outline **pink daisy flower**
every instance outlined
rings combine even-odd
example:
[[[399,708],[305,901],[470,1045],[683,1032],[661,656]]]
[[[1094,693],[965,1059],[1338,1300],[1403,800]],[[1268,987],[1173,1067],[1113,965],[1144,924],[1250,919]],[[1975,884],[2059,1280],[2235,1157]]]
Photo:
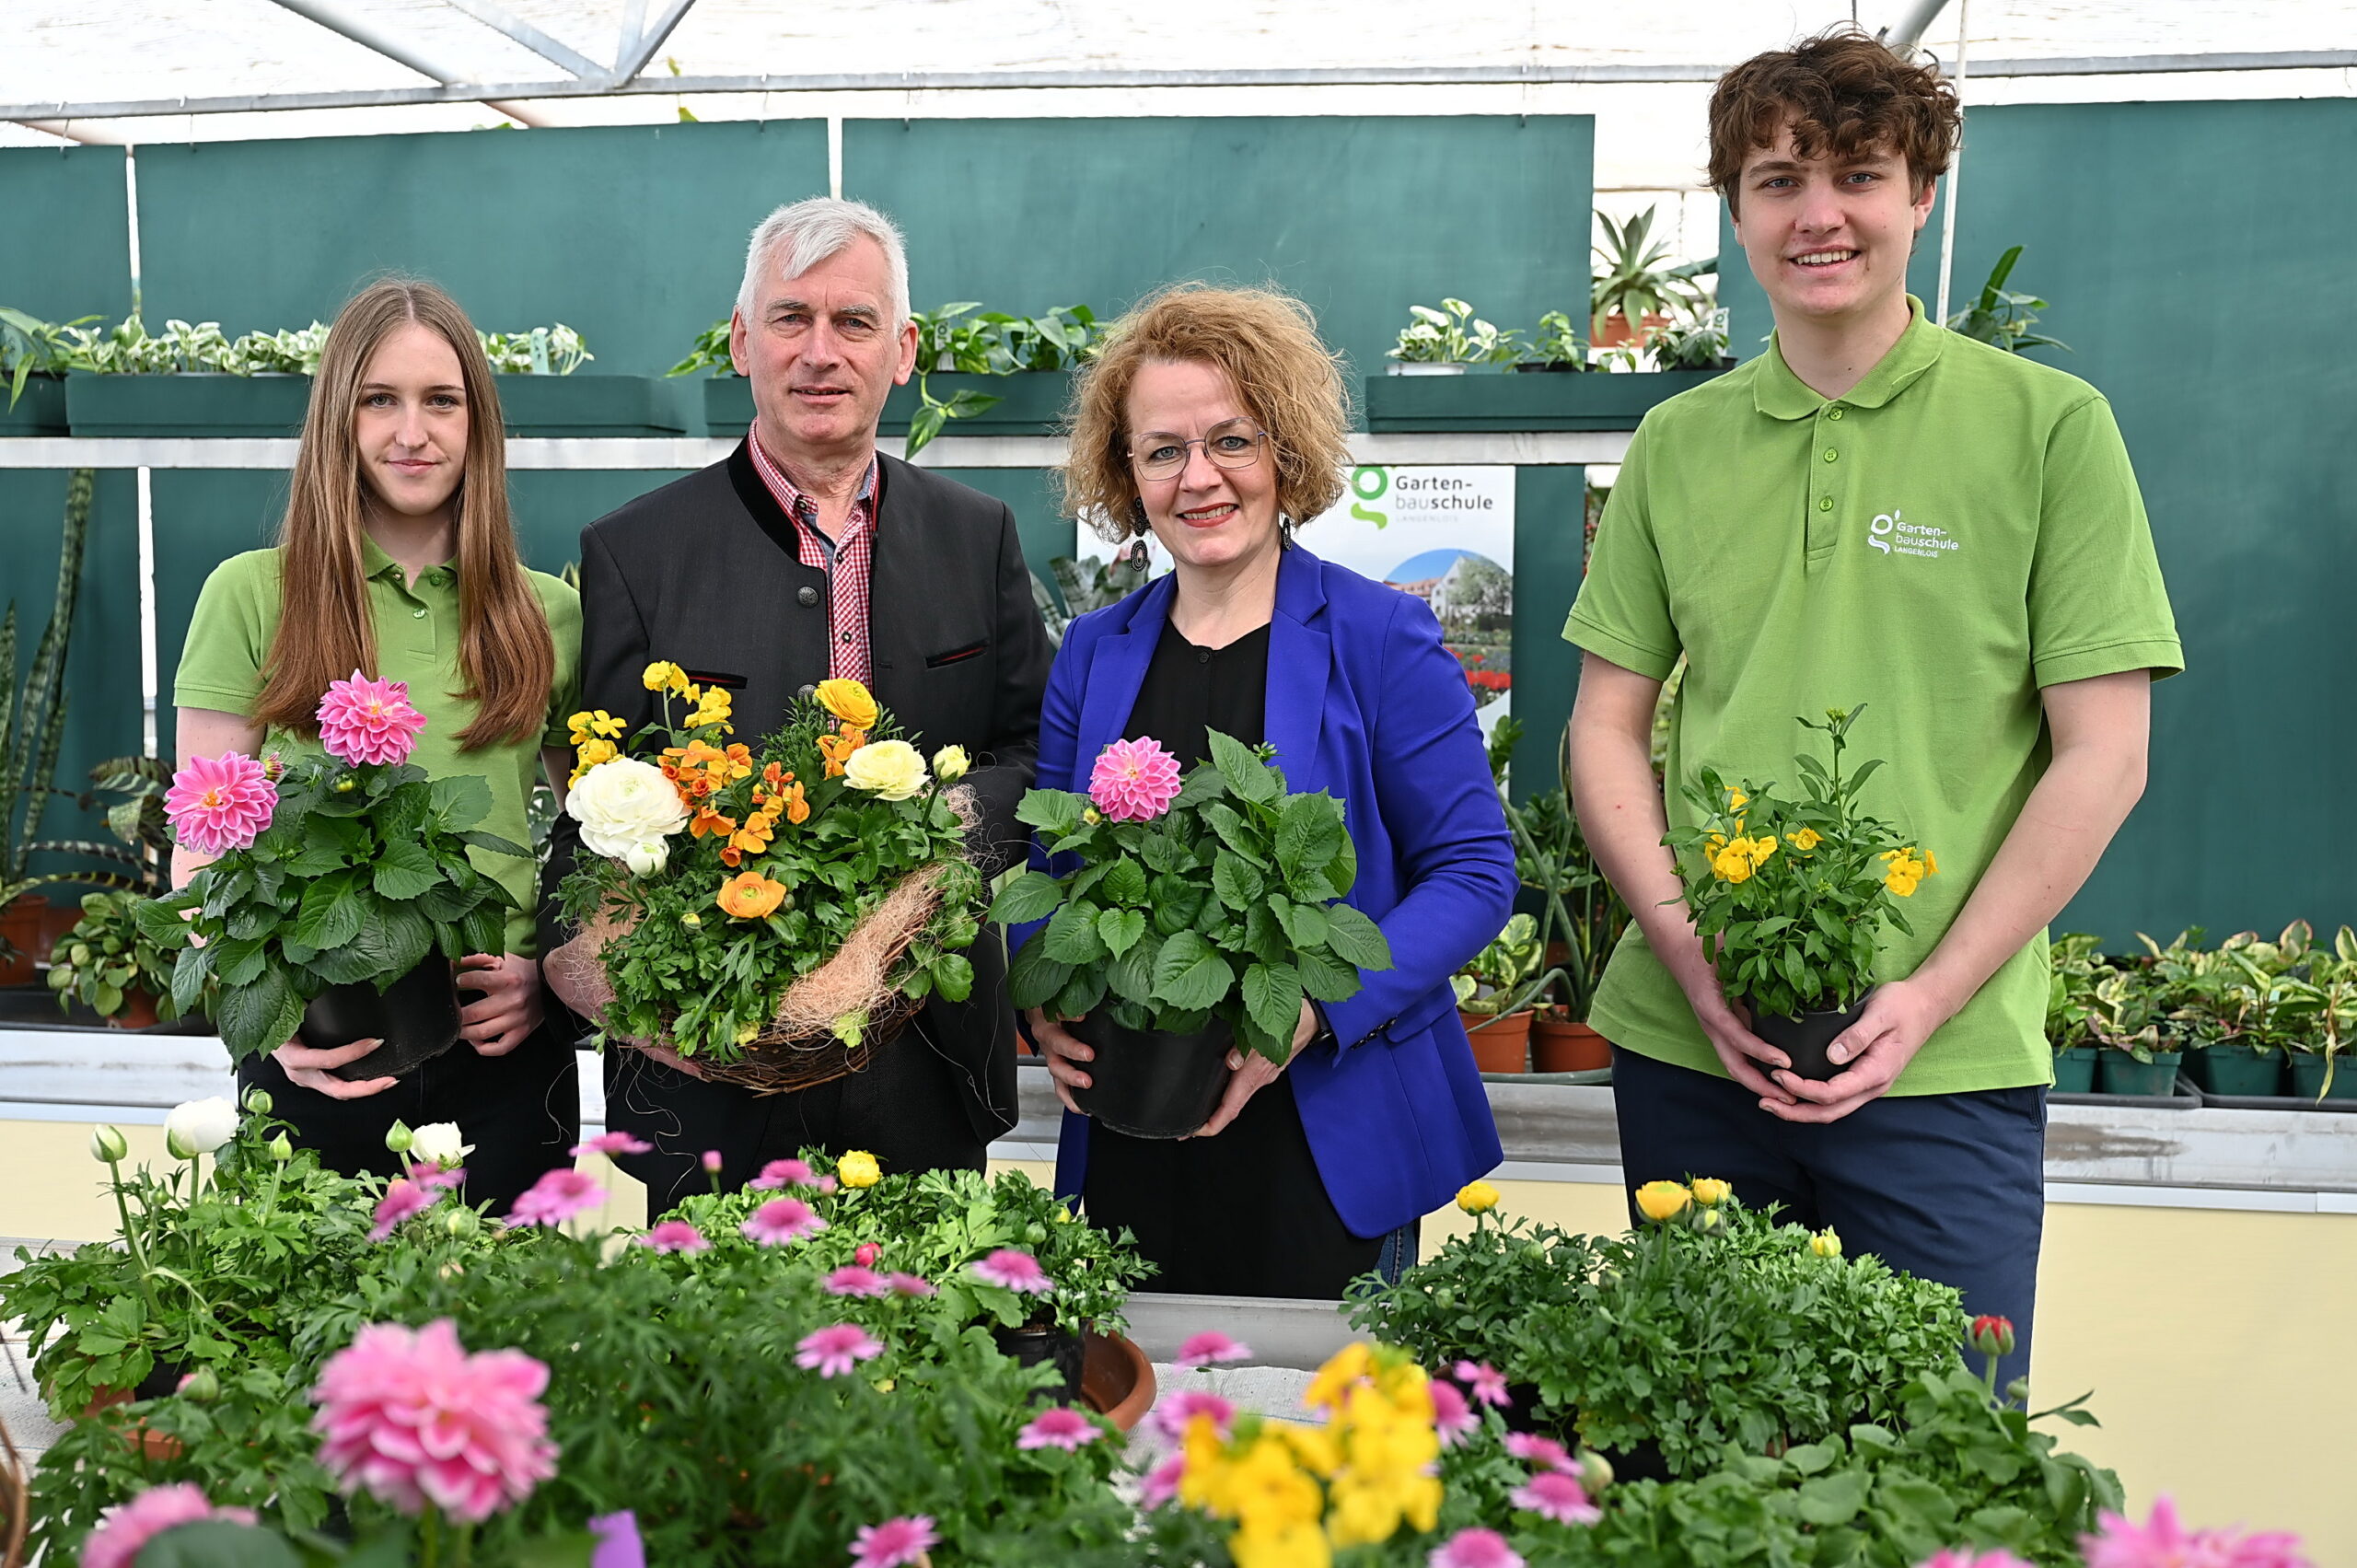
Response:
[[[2100,1516],[2100,1533],[2081,1538],[2086,1568],[2313,1568],[2300,1552],[2297,1538],[2282,1533],[2238,1538],[2234,1532],[2220,1530],[2189,1530],[2183,1524],[2171,1499],[2165,1495],[2156,1499],[2148,1522],[2141,1527],[2125,1516],[2107,1511]]]
[[[1966,1551],[1951,1549],[1942,1551],[1922,1564],[1919,1568],[2033,1568],[2009,1552],[2000,1550],[1982,1554],[1975,1554]]]
[[[912,1297],[928,1297],[937,1295],[937,1288],[919,1275],[903,1272],[895,1272],[888,1276],[887,1283],[894,1294]]]
[[[880,1256],[880,1248],[878,1244],[869,1241],[859,1244],[854,1252],[854,1262],[863,1267],[872,1267]]]
[[[586,1154],[594,1153],[610,1157],[621,1155],[637,1156],[651,1153],[654,1146],[626,1132],[610,1131],[574,1145],[569,1151],[571,1156],[577,1158]]]
[[[215,856],[250,847],[271,822],[279,795],[260,763],[234,750],[215,759],[192,758],[174,774],[165,799],[166,813],[178,843],[198,853]]]
[[[855,1534],[853,1568],[904,1568],[918,1562],[939,1539],[934,1529],[934,1520],[926,1516],[895,1517],[877,1526],[862,1526]]]
[[[810,1166],[803,1159],[790,1157],[770,1161],[764,1165],[760,1173],[748,1184],[751,1189],[766,1191],[778,1190],[792,1186],[816,1186],[817,1179]]]
[[[409,703],[406,682],[370,680],[356,669],[349,679],[331,681],[317,710],[322,748],[331,755],[354,765],[405,762],[414,747],[416,735],[425,727],[426,718]]]
[[[822,1379],[852,1374],[857,1362],[873,1358],[881,1353],[882,1345],[855,1324],[837,1324],[817,1330],[797,1342],[797,1365],[818,1371]]]
[[[464,1185],[467,1174],[464,1166],[456,1166],[446,1168],[428,1161],[414,1161],[409,1167],[408,1179],[430,1191],[454,1190]]]
[[[1016,1444],[1018,1450],[1032,1450],[1051,1446],[1072,1451],[1102,1436],[1100,1429],[1084,1413],[1069,1406],[1054,1406],[1043,1411],[1021,1430]]]
[[[1510,1407],[1512,1402],[1504,1376],[1487,1364],[1460,1359],[1452,1370],[1456,1379],[1466,1386],[1472,1398],[1480,1403],[1500,1408]]]
[[[708,1249],[711,1244],[691,1223],[676,1219],[659,1222],[641,1240],[641,1244],[655,1252],[668,1254],[700,1252]]]
[[[1056,1287],[1034,1257],[1028,1253],[1011,1249],[1000,1249],[993,1251],[984,1259],[970,1265],[970,1272],[979,1281],[1021,1294],[1051,1294]]]
[[[1451,1381],[1435,1378],[1427,1385],[1434,1407],[1435,1430],[1444,1447],[1451,1446],[1461,1438],[1479,1429],[1480,1423],[1464,1396]]]
[[[1218,1330],[1207,1330],[1190,1337],[1183,1342],[1174,1365],[1180,1370],[1192,1370],[1217,1363],[1237,1362],[1248,1359],[1252,1353],[1249,1346]]]
[[[1572,1475],[1551,1470],[1541,1470],[1511,1493],[1510,1500],[1516,1508],[1527,1510],[1562,1525],[1591,1525],[1602,1517],[1601,1510],[1592,1503],[1580,1481]],[[1988,1568],[2000,1568],[1992,1563]]]
[[[1176,1498],[1185,1468],[1184,1455],[1174,1455],[1158,1465],[1144,1477],[1141,1486],[1141,1504],[1145,1510],[1150,1511],[1165,1506]]]
[[[399,1225],[431,1207],[438,1201],[440,1194],[434,1187],[405,1178],[397,1178],[391,1181],[375,1207],[369,1240],[378,1242],[386,1240]]]
[[[1493,1531],[1479,1527],[1463,1529],[1427,1556],[1428,1568],[1524,1568],[1525,1560],[1511,1549],[1504,1537]]]
[[[131,1568],[148,1541],[167,1529],[201,1520],[224,1519],[250,1526],[257,1522],[252,1510],[234,1507],[214,1508],[199,1487],[189,1482],[150,1488],[129,1501],[106,1509],[84,1544],[79,1561],[83,1568]]]
[[[838,1268],[826,1276],[822,1286],[828,1294],[840,1296],[877,1297],[891,1295],[893,1287],[888,1280],[865,1266],[854,1264]]]
[[[763,1203],[740,1225],[743,1235],[766,1247],[801,1241],[827,1228],[829,1224],[801,1200],[782,1197]]]
[[[538,1400],[548,1382],[545,1365],[514,1349],[466,1353],[449,1318],[413,1330],[399,1324],[364,1325],[350,1346],[329,1360],[311,1396],[321,1407],[312,1424],[324,1436],[319,1458],[348,1493],[365,1489],[380,1501],[415,1516],[430,1503],[459,1523],[475,1524],[526,1497],[539,1482],[555,1475],[556,1446],[546,1435],[546,1412]]]
[[[1564,1445],[1553,1439],[1529,1433],[1511,1432],[1505,1435],[1504,1446],[1508,1455],[1517,1459],[1562,1473],[1577,1475],[1583,1472]]]
[[[1157,1428],[1175,1442],[1183,1438],[1187,1427],[1197,1415],[1207,1416],[1224,1440],[1227,1436],[1236,1409],[1230,1400],[1206,1389],[1184,1389],[1158,1400],[1151,1416]]]
[[[1132,740],[1117,740],[1108,745],[1093,764],[1088,793],[1097,807],[1112,821],[1145,821],[1163,816],[1182,788],[1179,765],[1174,756],[1150,737]]]
[[[556,1227],[584,1211],[598,1206],[607,1198],[606,1191],[586,1175],[570,1167],[552,1168],[513,1202],[505,1223],[510,1228],[534,1225]]]

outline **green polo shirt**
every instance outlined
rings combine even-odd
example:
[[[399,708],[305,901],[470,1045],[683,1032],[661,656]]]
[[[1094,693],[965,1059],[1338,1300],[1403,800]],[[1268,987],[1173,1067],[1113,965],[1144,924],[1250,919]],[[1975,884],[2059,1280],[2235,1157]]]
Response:
[[[477,704],[451,694],[464,685],[459,665],[460,598],[455,564],[430,567],[412,585],[402,568],[364,535],[364,561],[377,652],[378,679],[407,682],[411,701],[427,718],[411,760],[435,776],[480,775],[489,784],[493,805],[481,830],[528,844],[528,803],[540,770],[539,748],[570,744],[565,721],[577,703],[581,618],[577,592],[559,578],[527,571],[552,633],[556,660],[546,732],[530,739],[461,751],[458,738],[473,717]],[[176,706],[250,714],[264,685],[263,668],[281,616],[280,554],[275,549],[245,552],[222,563],[206,579],[192,619],[174,684]],[[538,869],[530,860],[470,850],[474,864],[516,896],[522,909],[508,919],[508,951],[533,955]],[[265,745],[289,753],[319,750],[318,740],[273,731]]]
[[[1914,935],[1887,930],[1876,979],[1905,978],[1935,948],[1999,848],[2051,756],[2039,697],[2042,687],[2134,669],[2181,670],[2182,654],[2130,460],[2107,401],[2081,379],[1939,329],[1910,296],[1911,325],[1879,364],[1841,399],[1825,400],[1792,374],[1776,348],[1649,412],[1633,439],[1597,532],[1591,565],[1563,635],[1606,660],[1659,680],[1688,660],[1668,737],[1666,812],[1674,827],[1695,820],[1683,791],[1707,765],[1727,777],[1796,788],[1795,753],[1825,743],[1796,718],[1866,703],[1846,760],[1886,759],[1863,793],[1862,807],[1937,856],[1939,867],[1905,906]],[[2042,1028],[2049,963],[2042,933],[1930,1040],[1890,1092],[1953,1093],[2051,1082]],[[1681,992],[1632,924],[1608,962],[1589,1021],[1614,1043],[1653,1058],[1724,1075]]]

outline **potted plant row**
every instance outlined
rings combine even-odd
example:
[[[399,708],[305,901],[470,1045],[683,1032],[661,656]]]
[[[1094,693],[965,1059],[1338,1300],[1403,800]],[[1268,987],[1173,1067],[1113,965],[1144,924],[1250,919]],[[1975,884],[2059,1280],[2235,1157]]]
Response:
[[[1502,330],[1476,316],[1467,301],[1446,297],[1438,308],[1411,306],[1413,319],[1389,352],[1390,373],[1364,379],[1365,414],[1370,431],[1463,432],[1611,430],[1631,428],[1650,407],[1724,373],[1726,338],[1723,314],[1712,308],[1695,319],[1648,327],[1635,343],[1602,349],[1592,358],[1569,314],[1559,310],[1545,313],[1535,334],[1527,339],[1519,328]],[[1469,375],[1474,367],[1547,374]]]

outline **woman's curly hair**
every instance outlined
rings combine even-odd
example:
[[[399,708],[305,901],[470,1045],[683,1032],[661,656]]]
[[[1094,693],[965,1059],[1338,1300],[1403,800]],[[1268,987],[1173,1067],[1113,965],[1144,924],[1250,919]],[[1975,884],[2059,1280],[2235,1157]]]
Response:
[[[1320,515],[1341,499],[1348,460],[1348,408],[1342,356],[1320,341],[1309,308],[1290,296],[1270,288],[1226,288],[1189,282],[1166,288],[1140,303],[1111,327],[1103,354],[1080,376],[1069,416],[1072,435],[1062,482],[1065,509],[1115,544],[1144,528],[1136,519],[1139,493],[1131,458],[1126,402],[1141,366],[1156,361],[1205,364],[1221,370],[1235,388],[1246,412],[1269,434],[1281,516],[1299,525]]]
[[[1959,140],[1962,116],[1954,89],[1934,68],[1904,59],[1875,39],[1843,26],[1805,41],[1792,50],[1764,52],[1730,70],[1716,85],[1709,108],[1709,180],[1735,210],[1740,205],[1740,171],[1753,152],[1772,145],[1780,127],[1789,122],[1798,157],[1844,159],[1887,149],[1906,162],[1916,194],[1947,170]]]

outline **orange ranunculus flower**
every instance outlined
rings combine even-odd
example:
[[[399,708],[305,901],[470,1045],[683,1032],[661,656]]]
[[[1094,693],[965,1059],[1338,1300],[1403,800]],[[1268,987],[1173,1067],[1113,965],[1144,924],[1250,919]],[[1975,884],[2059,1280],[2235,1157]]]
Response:
[[[873,728],[878,716],[877,703],[861,682],[846,679],[830,679],[818,683],[814,695],[822,707],[836,718],[862,731]]]
[[[758,872],[745,871],[725,882],[718,891],[717,900],[722,910],[732,918],[745,920],[761,919],[777,911],[788,890],[784,884],[761,876]]]

